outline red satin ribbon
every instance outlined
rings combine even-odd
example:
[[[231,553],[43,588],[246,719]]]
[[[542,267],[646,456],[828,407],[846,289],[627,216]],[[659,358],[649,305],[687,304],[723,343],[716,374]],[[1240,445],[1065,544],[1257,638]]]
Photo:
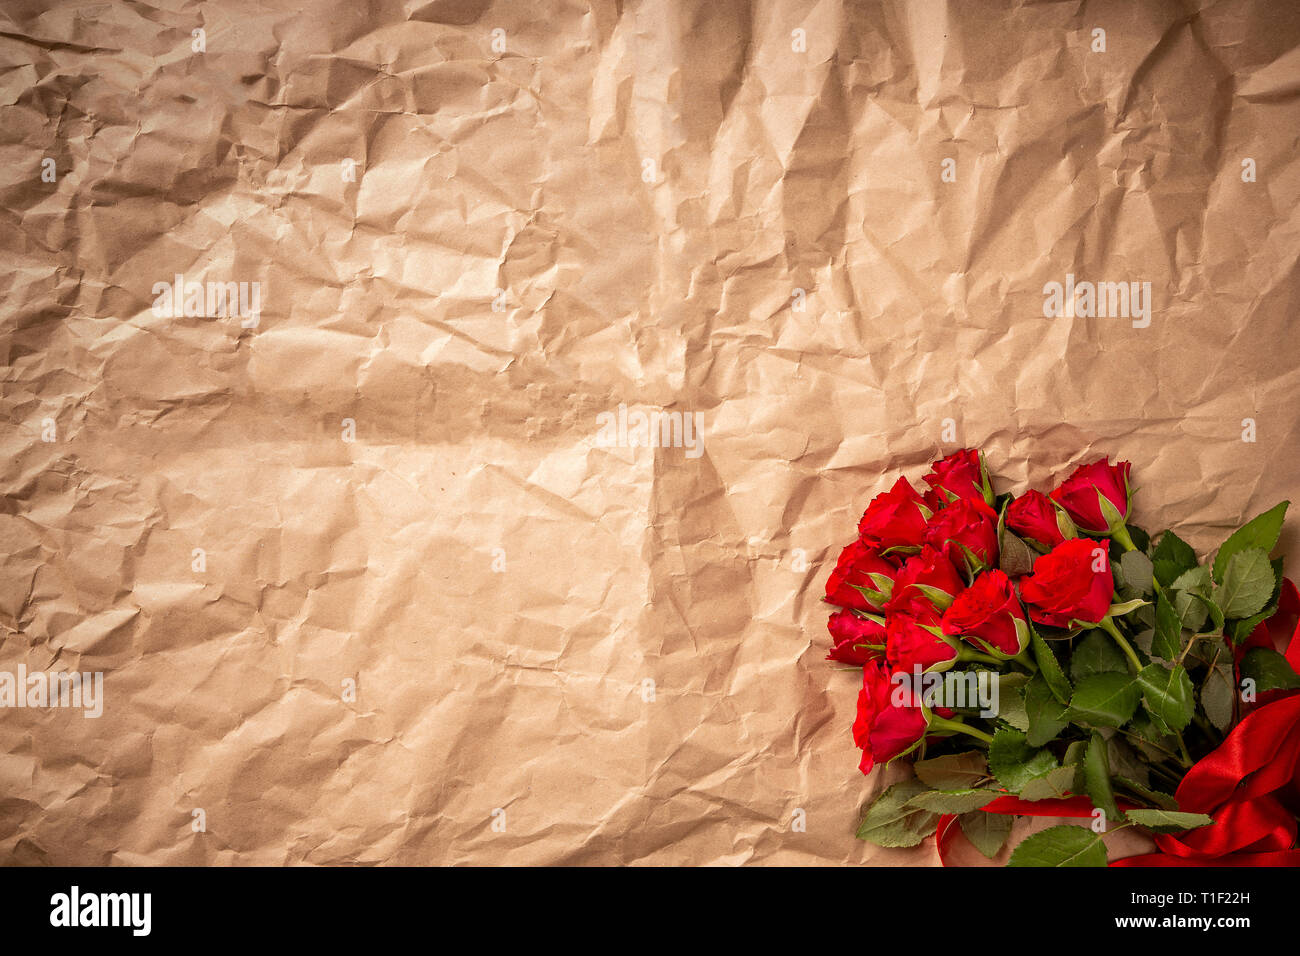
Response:
[[[1048,799],[1037,801],[1027,801],[1012,795],[997,798],[982,809],[986,812],[1010,815],[1065,817],[1091,817],[1095,810],[1093,803],[1087,796],[1075,796],[1057,799]],[[1137,805],[1121,799],[1116,802],[1121,810],[1135,809]]]
[[[1300,794],[1300,691],[1264,693],[1256,707],[1245,715],[1220,746],[1188,770],[1174,795],[1182,811],[1208,813],[1215,823],[1175,835],[1159,834],[1154,838],[1159,852],[1115,860],[1111,866],[1300,866],[1296,816],[1276,795],[1286,789]],[[1246,651],[1255,647],[1281,648],[1293,669],[1300,673],[1300,593],[1288,578],[1283,582],[1277,614],[1256,628],[1235,654],[1238,663]],[[1010,795],[997,798],[983,810],[990,813],[1059,817],[1087,817],[1093,815],[1093,803],[1085,796],[1032,802]],[[946,866],[951,844],[960,829],[955,815],[943,815],[936,828],[936,841],[941,863]],[[1121,810],[1134,805],[1121,803]]]
[[[949,865],[947,858],[947,854],[951,841],[952,836],[961,831],[960,826],[952,827],[957,820],[957,815],[951,814],[940,815],[936,828],[936,846],[941,865],[945,867]]]

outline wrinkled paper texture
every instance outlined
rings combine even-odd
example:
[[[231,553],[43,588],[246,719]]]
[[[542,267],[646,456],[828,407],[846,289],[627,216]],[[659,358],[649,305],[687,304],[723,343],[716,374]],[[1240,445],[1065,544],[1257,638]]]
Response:
[[[1294,447],[1300,425],[1296,339],[1300,7],[1272,2],[941,3],[407,0],[18,2],[0,7],[4,508],[0,520],[0,671],[103,673],[102,716],[64,707],[0,709],[0,859],[19,864],[937,864],[933,843],[886,851],[854,840],[861,807],[900,767],[862,778],[851,736],[857,674],[827,663],[823,582],[871,495],[961,445],[984,448],[999,490],[1045,489],[1075,465],[1107,454],[1133,460],[1138,524],[1176,529],[1203,552],[1250,515],[1300,491]],[[1071,282],[1151,283],[1148,316],[1044,316],[1045,284]],[[637,413],[677,413],[701,432],[638,444]],[[212,286],[232,282],[261,297],[245,315],[207,312]],[[158,301],[175,276],[200,287],[193,309]]]

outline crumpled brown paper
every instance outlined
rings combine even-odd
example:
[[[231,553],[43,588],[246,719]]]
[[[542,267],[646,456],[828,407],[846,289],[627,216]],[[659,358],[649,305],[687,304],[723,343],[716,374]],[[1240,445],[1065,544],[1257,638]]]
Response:
[[[0,709],[0,853],[8,863],[103,864],[816,864],[934,865],[934,845],[883,851],[853,839],[861,807],[887,776],[860,777],[851,734],[857,679],[826,661],[824,578],[870,496],[956,446],[982,446],[1001,489],[1044,488],[1078,462],[1109,454],[1134,461],[1138,524],[1177,530],[1202,551],[1245,517],[1297,492],[1297,237],[1300,8],[1271,2],[1038,4],[786,2],[224,2],[6,3],[0,11],[4,425],[0,671],[103,673],[103,716],[62,707]],[[1044,285],[1076,281],[1152,284],[1150,319],[1044,315]],[[157,303],[177,274],[185,284],[258,283],[259,314],[193,315]],[[650,446],[602,425],[622,413],[699,415],[703,449]]]

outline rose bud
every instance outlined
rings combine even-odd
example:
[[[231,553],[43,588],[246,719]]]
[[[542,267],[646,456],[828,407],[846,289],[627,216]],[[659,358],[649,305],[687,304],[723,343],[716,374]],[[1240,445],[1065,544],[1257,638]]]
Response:
[[[1128,506],[1130,462],[1124,461],[1112,466],[1107,458],[1078,468],[1060,485],[1050,493],[1050,498],[1061,505],[1081,530],[1096,534],[1113,534],[1123,528]]]
[[[945,551],[926,545],[920,554],[908,558],[894,580],[890,602],[885,605],[886,610],[901,609],[921,597],[941,609],[946,608],[951,602],[954,596],[965,587],[965,582]]]
[[[933,513],[925,504],[922,498],[905,478],[900,477],[891,490],[876,496],[869,504],[859,523],[859,533],[864,542],[875,546],[883,551],[898,548],[919,551],[927,522]]]
[[[850,610],[840,610],[831,615],[827,627],[835,643],[826,659],[860,667],[872,658],[881,656],[886,639],[884,626],[876,620],[859,616]]]
[[[939,550],[951,543],[959,554],[964,556],[964,565],[972,571],[995,565],[998,559],[997,514],[980,500],[963,498],[955,501],[934,515],[928,523],[924,543]]]
[[[906,612],[900,611],[886,614],[886,658],[892,669],[911,674],[918,666],[922,672],[949,670],[958,657],[958,648],[943,638],[941,628],[941,618],[937,612],[916,602]]]
[[[889,671],[874,659],[863,667],[863,685],[859,695],[853,734],[855,742],[864,752],[859,768],[865,774],[870,772],[876,763],[885,763],[911,750],[926,735],[927,721],[922,709],[914,706],[898,706],[893,699],[894,688]]]
[[[1030,490],[1009,503],[1006,514],[1006,525],[1023,538],[1033,541],[1047,549],[1051,549],[1065,540],[1076,536],[1075,527],[1069,516],[1054,506],[1049,498],[1036,490]]]
[[[1069,627],[1071,621],[1097,623],[1107,616],[1115,592],[1106,543],[1084,538],[1076,538],[1065,541],[1036,561],[1032,573],[1020,579],[1020,594],[1033,621],[1057,627]]]
[[[970,587],[961,592],[943,615],[941,628],[945,634],[962,637],[995,656],[1010,658],[1017,657],[1029,644],[1029,631],[1025,621],[1025,614],[1009,577],[1002,570],[992,569],[977,576]]]
[[[991,506],[994,499],[980,453],[973,449],[963,449],[933,463],[931,472],[922,478],[939,496],[943,503],[955,498],[979,500]]]
[[[881,607],[890,596],[892,579],[900,572],[897,565],[879,555],[878,551],[858,539],[843,549],[826,585],[826,601],[831,604],[865,611]],[[859,588],[868,592],[870,596],[863,593]]]

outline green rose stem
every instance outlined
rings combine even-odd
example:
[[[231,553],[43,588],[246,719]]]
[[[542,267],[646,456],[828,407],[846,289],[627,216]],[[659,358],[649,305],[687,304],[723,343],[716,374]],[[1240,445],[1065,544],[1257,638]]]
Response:
[[[957,660],[965,662],[975,662],[988,663],[996,666],[1000,665],[1001,661],[994,657],[974,650],[967,646],[963,646],[958,651]]]
[[[1193,633],[1190,637],[1186,646],[1181,653],[1175,663],[1179,665],[1183,665],[1189,653],[1197,644],[1202,639],[1216,636],[1212,634],[1197,634]],[[1214,661],[1211,665],[1211,668],[1217,662],[1218,656],[1217,652]]]
[[[1120,523],[1111,534],[1114,539],[1119,542],[1126,552],[1138,550],[1133,542],[1125,524]]]
[[[1211,740],[1217,739],[1221,741],[1224,736],[1215,728],[1199,713],[1194,713],[1193,720]]]
[[[1031,651],[1029,645],[1026,645],[1025,649],[1011,659],[1014,663],[1018,664],[1030,671],[1031,674],[1036,674],[1039,669],[1037,664],[1030,656]]]
[[[1131,670],[1135,675],[1142,670],[1142,665],[1130,643],[1119,631],[1109,614],[1096,624],[1097,626],[1107,632],[1116,642],[1128,659]]]
[[[1151,764],[1150,766],[1153,773],[1157,774],[1176,789],[1181,781],[1182,774],[1169,769],[1162,764]],[[1171,755],[1172,759],[1179,760],[1176,756]]]
[[[976,738],[988,744],[992,744],[993,736],[968,725],[961,721],[943,718],[930,713],[928,729],[932,731],[941,731],[945,730],[954,732],[963,733]]]

